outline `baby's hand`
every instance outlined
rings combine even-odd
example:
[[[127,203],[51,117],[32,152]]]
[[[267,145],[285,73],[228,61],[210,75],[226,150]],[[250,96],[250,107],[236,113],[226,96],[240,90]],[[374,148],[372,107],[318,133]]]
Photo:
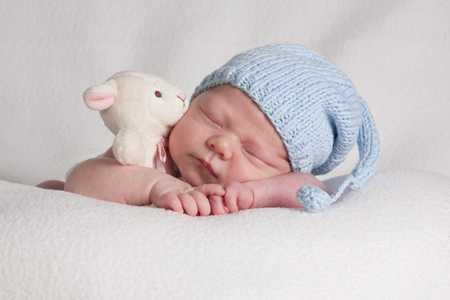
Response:
[[[224,196],[217,195],[213,195],[209,196],[212,211],[215,215],[219,215],[231,213],[236,213],[240,210],[244,210],[249,208],[252,206],[254,199],[253,194],[250,188],[246,185],[242,183],[235,181],[232,181],[221,184],[225,192]]]
[[[188,215],[193,216],[200,214],[200,216],[208,216],[211,212],[211,207],[207,196],[222,196],[225,194],[225,190],[220,185],[214,184],[206,184],[194,188],[188,184],[180,180],[175,178],[171,179],[164,179],[155,184],[150,194],[150,200],[156,207],[168,209],[181,213],[186,212]]]

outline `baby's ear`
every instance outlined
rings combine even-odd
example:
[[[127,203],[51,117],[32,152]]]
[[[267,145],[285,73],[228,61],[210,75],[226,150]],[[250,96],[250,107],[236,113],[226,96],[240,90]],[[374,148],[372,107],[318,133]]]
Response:
[[[91,110],[101,111],[106,109],[113,105],[115,101],[115,94],[111,92],[86,90],[88,91],[83,93],[83,97],[84,101],[88,108],[93,109]]]

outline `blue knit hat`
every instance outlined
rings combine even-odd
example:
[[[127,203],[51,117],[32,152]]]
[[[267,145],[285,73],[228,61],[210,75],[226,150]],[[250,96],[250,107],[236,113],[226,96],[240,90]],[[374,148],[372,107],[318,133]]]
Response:
[[[356,89],[344,73],[322,56],[310,49],[296,44],[274,44],[251,50],[235,56],[226,64],[206,77],[196,89],[191,99],[214,86],[229,83],[247,93],[259,106],[268,117],[280,135],[289,154],[289,159],[293,170],[318,175],[326,174],[338,166],[345,158],[354,145],[358,144],[360,160],[352,172],[338,190],[331,196],[317,187],[310,185],[304,186],[297,192],[297,199],[309,212],[320,212],[337,200],[348,185],[353,189],[361,187],[368,178],[374,174],[381,159],[380,142],[373,118],[365,102],[357,93]]]

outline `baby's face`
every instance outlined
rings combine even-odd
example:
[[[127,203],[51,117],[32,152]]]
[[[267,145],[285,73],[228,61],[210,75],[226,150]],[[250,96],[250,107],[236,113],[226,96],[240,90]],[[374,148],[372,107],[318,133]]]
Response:
[[[227,84],[215,87],[206,91],[195,98],[187,112],[174,128],[169,138],[169,147],[172,158],[187,182],[194,186],[209,183],[217,183],[229,181],[236,181],[243,182],[263,179],[290,172],[290,165],[287,152],[280,136],[266,116],[248,95],[237,88]]]

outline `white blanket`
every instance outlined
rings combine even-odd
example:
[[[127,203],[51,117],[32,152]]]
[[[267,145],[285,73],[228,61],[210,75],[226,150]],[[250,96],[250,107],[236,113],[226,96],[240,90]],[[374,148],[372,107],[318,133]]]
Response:
[[[0,181],[0,299],[282,299],[450,299],[450,177],[415,171],[379,172],[363,189],[348,193],[324,214],[311,214],[297,209],[256,209],[225,216],[193,217],[150,207],[135,207],[100,201],[64,192],[48,191]]]

